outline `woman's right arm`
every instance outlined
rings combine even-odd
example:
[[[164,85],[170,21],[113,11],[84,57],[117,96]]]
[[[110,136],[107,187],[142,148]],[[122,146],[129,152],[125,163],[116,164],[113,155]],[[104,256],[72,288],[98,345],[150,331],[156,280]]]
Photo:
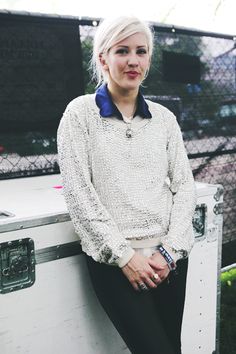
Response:
[[[134,256],[134,251],[131,247],[129,242],[121,235],[116,224],[100,200],[91,181],[91,170],[89,164],[89,136],[85,118],[86,110],[81,96],[69,104],[60,122],[57,136],[58,158],[63,184],[63,192],[69,213],[75,229],[81,240],[82,249],[96,261],[122,267]]]

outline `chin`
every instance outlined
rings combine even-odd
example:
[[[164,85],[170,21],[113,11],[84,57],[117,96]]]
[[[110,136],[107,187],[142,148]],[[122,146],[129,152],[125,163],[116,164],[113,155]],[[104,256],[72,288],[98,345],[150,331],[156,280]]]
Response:
[[[130,81],[126,82],[122,85],[124,88],[132,90],[139,89],[139,88],[141,84],[141,82],[139,81],[135,81],[131,82]]]
[[[114,80],[112,84],[113,87],[118,87],[123,90],[139,90],[140,84],[141,86],[141,81],[139,80],[132,81],[130,80]]]

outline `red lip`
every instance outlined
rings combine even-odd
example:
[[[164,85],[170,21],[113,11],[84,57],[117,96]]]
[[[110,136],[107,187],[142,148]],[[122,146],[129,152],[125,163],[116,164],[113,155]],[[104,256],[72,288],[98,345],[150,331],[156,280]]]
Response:
[[[129,78],[135,78],[140,75],[139,74],[139,73],[135,71],[130,71],[126,72],[126,73]]]

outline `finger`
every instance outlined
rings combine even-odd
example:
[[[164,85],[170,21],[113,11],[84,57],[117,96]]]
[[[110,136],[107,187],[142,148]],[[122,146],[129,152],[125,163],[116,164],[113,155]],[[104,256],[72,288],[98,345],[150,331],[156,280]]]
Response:
[[[148,259],[148,262],[150,266],[156,270],[162,270],[166,267],[157,264],[156,262],[151,259]]]
[[[146,277],[148,278],[143,279],[146,285],[150,288],[156,288],[157,286],[157,285],[150,277]]]
[[[137,283],[135,282],[131,283],[131,284],[133,287],[135,291],[139,291],[140,292],[141,291]]]
[[[151,278],[153,281],[154,282],[157,284],[159,284],[162,280],[160,276],[156,273],[154,273]]]
[[[159,274],[158,274],[161,279],[161,281],[165,280],[168,276],[169,275],[169,271],[162,271],[164,272],[159,272]]]
[[[149,289],[149,288],[144,282],[140,282],[139,281],[138,286],[141,292],[142,291],[148,291]]]

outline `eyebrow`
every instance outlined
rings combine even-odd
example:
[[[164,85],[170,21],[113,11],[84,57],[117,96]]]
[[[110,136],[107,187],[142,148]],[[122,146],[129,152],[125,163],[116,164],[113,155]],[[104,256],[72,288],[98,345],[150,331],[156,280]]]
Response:
[[[125,48],[129,48],[129,46],[123,45],[117,45],[118,49],[120,47]],[[147,45],[141,45],[139,46],[136,47],[139,48],[147,47]]]

